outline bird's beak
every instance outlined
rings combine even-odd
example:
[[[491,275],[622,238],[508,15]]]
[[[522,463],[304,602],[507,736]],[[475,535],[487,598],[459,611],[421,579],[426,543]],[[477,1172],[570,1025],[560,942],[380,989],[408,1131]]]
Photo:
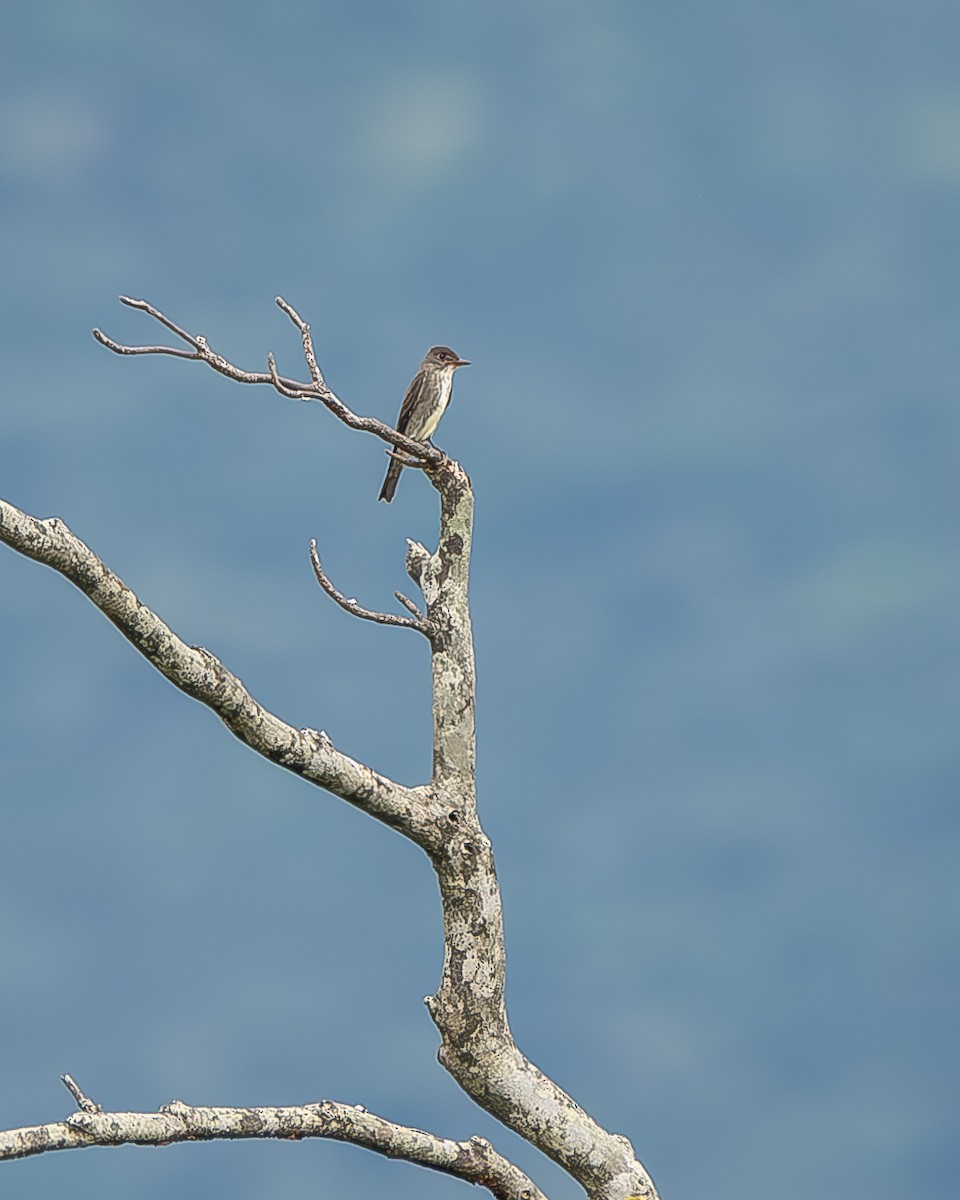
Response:
[[[471,365],[470,361],[466,360],[458,359],[454,365],[458,368],[464,366]]]

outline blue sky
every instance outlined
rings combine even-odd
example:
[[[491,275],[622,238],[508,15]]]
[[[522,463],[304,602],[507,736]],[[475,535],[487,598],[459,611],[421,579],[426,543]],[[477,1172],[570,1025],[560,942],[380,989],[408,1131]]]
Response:
[[[189,642],[208,646],[285,720],[327,728],[340,748],[409,783],[430,771],[429,670],[419,638],[350,621],[318,592],[306,554],[312,536],[340,589],[380,608],[404,585],[404,537],[432,538],[436,504],[425,482],[407,473],[391,508],[375,503],[384,465],[380,443],[348,433],[320,409],[228,383],[190,363],[113,358],[89,337],[94,324],[123,341],[157,341],[159,331],[115,296],[145,296],[241,365],[300,372],[298,340],[272,302],[281,293],[311,322],[329,383],[355,408],[390,420],[427,345],[445,341],[470,360],[436,440],[471,472],[478,499],[473,581],[482,818],[495,843],[507,914],[510,1015],[523,1048],[606,1125],[629,1134],[664,1195],[796,1199],[817,1189],[841,1197],[903,1191],[953,1197],[956,1101],[958,692],[957,378],[960,15],[949,3],[509,4],[12,3],[0,14],[0,298],[5,368],[0,494],[35,514],[60,516]],[[5,835],[0,841],[0,1023],[10,1031],[0,1089],[0,1126],[56,1120],[70,1108],[56,1076],[66,1070],[108,1108],[153,1108],[174,1096],[196,1103],[296,1103],[330,1096],[454,1137],[483,1132],[558,1198],[577,1190],[463,1099],[435,1062],[436,1036],[419,999],[434,988],[441,960],[436,887],[422,855],[368,819],[262,763],[149,669],[80,595],[38,565],[0,554],[0,778]],[[346,1147],[207,1146],[65,1155],[6,1167],[4,1195],[250,1196],[324,1193],[445,1196],[463,1186]]]

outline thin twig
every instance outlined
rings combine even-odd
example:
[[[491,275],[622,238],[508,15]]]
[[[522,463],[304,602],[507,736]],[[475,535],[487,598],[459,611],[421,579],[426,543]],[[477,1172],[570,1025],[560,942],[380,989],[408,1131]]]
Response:
[[[184,341],[191,349],[157,345],[128,345],[117,342],[95,327],[92,332],[98,342],[118,355],[162,355],[204,362],[217,372],[237,382],[270,386],[287,398],[320,402],[339,419],[351,428],[370,433],[412,457],[405,465],[439,468],[448,461],[442,451],[411,438],[376,418],[360,416],[343,403],[327,385],[317,362],[309,326],[283,297],[276,297],[276,303],[300,332],[305,359],[312,381],[307,383],[279,374],[272,356],[268,356],[268,371],[253,372],[242,369],[214,351],[203,336],[190,334],[147,301],[120,295],[121,304],[147,314]]]
[[[171,347],[159,346],[129,346],[115,341],[102,332],[99,328],[95,327],[92,332],[95,339],[107,348],[120,355],[165,355],[192,360],[201,360],[203,356],[198,352],[193,352]]]
[[[147,301],[121,295],[119,299],[126,306],[145,312],[178,336],[199,350],[204,339],[190,334],[168,318],[158,309],[153,306]]]
[[[278,392],[290,399],[299,400],[313,399],[314,397],[307,395],[304,391],[291,389],[282,381],[277,371],[275,359],[273,353],[269,352],[267,356],[268,367],[272,383]]]
[[[303,320],[295,309],[282,297],[278,296],[275,303],[291,320],[300,332],[306,362],[313,382],[319,391],[328,393],[329,391],[317,361],[309,324]]]
[[[418,619],[425,620],[424,615],[415,603],[401,592],[395,591],[395,596],[402,605]]]
[[[400,786],[382,774],[338,751],[326,736],[310,729],[296,730],[260,704],[239,679],[206,649],[187,645],[58,518],[39,520],[0,499],[0,540],[29,557],[52,567],[76,585],[158,671],[180,690],[209,707],[238,738],[267,759],[332,792],[414,838],[430,836],[430,827],[416,824],[427,806],[418,792]]]
[[[412,628],[417,630],[429,638],[433,632],[433,624],[419,613],[416,618],[406,617],[369,610],[359,605],[355,598],[348,598],[334,586],[324,571],[318,553],[316,539],[310,539],[310,555],[315,575],[321,587],[338,605],[353,616],[380,624]]]
[[[71,1094],[78,1105],[80,1111],[91,1114],[98,1114],[103,1112],[102,1106],[89,1098],[85,1094],[73,1078],[67,1073],[60,1076],[61,1080]]]
[[[274,379],[270,373],[245,371],[214,352],[203,336],[191,334],[177,325],[161,311],[146,301],[120,295],[120,302],[127,306],[146,313],[192,347],[191,351],[165,346],[132,346],[119,343],[105,335],[98,327],[92,331],[95,339],[113,352],[124,355],[164,355],[206,362],[214,370],[238,382],[254,384],[274,384]],[[312,384],[301,383],[281,376],[280,380],[286,389],[310,393],[314,391]],[[311,395],[310,398],[321,399],[320,395]]]

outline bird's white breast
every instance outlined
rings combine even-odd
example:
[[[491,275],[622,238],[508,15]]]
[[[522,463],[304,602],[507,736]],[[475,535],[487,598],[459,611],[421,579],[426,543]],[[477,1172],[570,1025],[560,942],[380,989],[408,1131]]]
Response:
[[[425,440],[430,438],[437,427],[449,403],[452,394],[453,372],[444,372],[441,379],[439,403],[434,414],[424,428],[421,439]]]

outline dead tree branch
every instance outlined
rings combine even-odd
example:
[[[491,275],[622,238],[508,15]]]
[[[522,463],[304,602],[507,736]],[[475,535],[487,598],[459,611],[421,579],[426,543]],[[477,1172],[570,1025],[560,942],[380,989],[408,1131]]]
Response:
[[[408,1161],[485,1187],[499,1200],[546,1200],[527,1175],[499,1155],[483,1137],[457,1142],[388,1121],[359,1107],[327,1100],[301,1106],[249,1108],[195,1107],[175,1100],[150,1113],[107,1112],[85,1096],[69,1076],[62,1078],[81,1108],[61,1122],[0,1132],[0,1161],[22,1158],[51,1151],[126,1144],[166,1145],[178,1142],[229,1139],[286,1139],[322,1138],[354,1144],[388,1157]]]
[[[315,539],[310,540],[310,555],[315,575],[321,587],[338,605],[353,616],[381,624],[413,628],[429,637],[433,628],[413,604],[396,593],[398,599],[412,612],[417,615],[413,618],[406,618],[398,615],[375,612],[359,605],[356,599],[346,597],[330,581],[323,568],[319,556]]]
[[[517,1048],[507,1020],[502,908],[491,845],[479,822],[476,809],[475,670],[468,593],[474,498],[468,477],[458,463],[374,419],[356,415],[329,390],[317,363],[308,326],[285,300],[277,302],[300,332],[311,382],[303,383],[279,375],[272,361],[268,373],[244,372],[212,351],[204,338],[188,334],[148,303],[122,299],[156,319],[190,347],[122,346],[95,330],[99,342],[120,354],[166,354],[202,361],[237,382],[268,384],[282,394],[318,400],[349,427],[367,432],[419,460],[440,498],[440,538],[433,554],[418,542],[408,542],[406,568],[423,596],[424,612],[401,596],[411,618],[372,612],[347,599],[329,583],[313,548],[314,569],[323,588],[348,612],[368,620],[417,627],[429,640],[432,666],[434,745],[432,780],[415,788],[402,786],[336,750],[321,731],[291,728],[257,703],[237,678],[206,650],[186,645],[58,519],[38,520],[0,500],[0,540],[57,570],[77,585],[157,669],[187,694],[208,705],[235,734],[261,754],[382,820],[424,848],[436,871],[443,906],[444,960],[439,987],[425,1002],[441,1037],[440,1062],[476,1102],[567,1170],[594,1200],[657,1200],[655,1186],[626,1138],[603,1129]],[[102,1129],[96,1114],[84,1113],[82,1129]]]
[[[204,362],[215,371],[236,382],[271,386],[284,396],[299,400],[320,402],[350,428],[370,433],[411,456],[410,466],[429,464],[439,467],[445,456],[436,448],[406,436],[376,418],[359,416],[340,400],[327,385],[317,363],[310,327],[283,297],[276,297],[276,304],[288,317],[300,333],[305,358],[311,378],[309,383],[278,375],[273,354],[268,355],[268,372],[253,372],[242,369],[214,351],[203,336],[190,334],[145,300],[121,296],[121,304],[147,314],[172,332],[189,346],[189,350],[161,345],[128,345],[117,342],[97,328],[92,331],[94,338],[108,349],[122,356],[159,355]]]

